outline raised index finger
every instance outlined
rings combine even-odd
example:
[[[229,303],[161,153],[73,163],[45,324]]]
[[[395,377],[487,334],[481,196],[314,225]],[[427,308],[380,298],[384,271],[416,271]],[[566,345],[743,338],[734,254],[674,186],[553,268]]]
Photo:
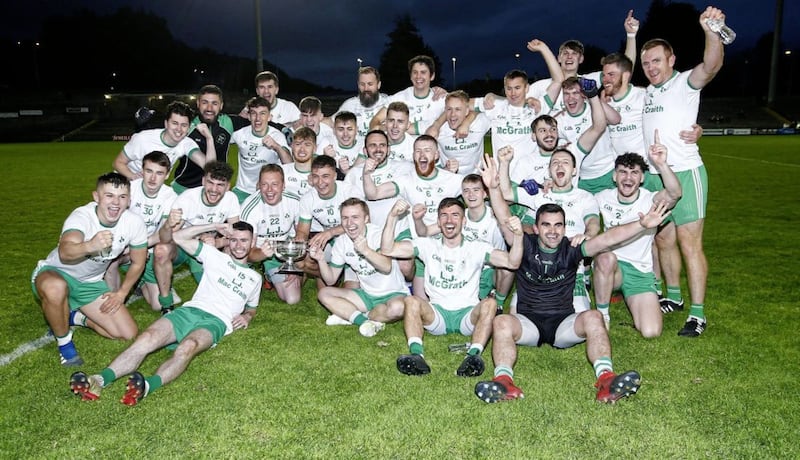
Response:
[[[660,141],[658,129],[655,129],[654,134],[654,143],[656,144],[660,144]]]

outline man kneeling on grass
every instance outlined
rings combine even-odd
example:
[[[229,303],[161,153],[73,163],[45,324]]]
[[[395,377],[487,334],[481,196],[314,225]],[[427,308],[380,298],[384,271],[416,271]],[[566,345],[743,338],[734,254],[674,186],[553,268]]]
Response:
[[[131,406],[135,405],[143,398],[160,387],[176,379],[187,367],[193,358],[214,345],[224,336],[236,329],[246,329],[254,316],[258,305],[261,287],[261,276],[247,266],[247,257],[253,243],[253,227],[244,221],[231,224],[210,224],[188,227],[173,234],[174,241],[185,251],[203,263],[204,272],[193,298],[181,307],[159,318],[107,367],[98,374],[89,376],[81,371],[73,373],[70,380],[70,389],[83,400],[94,400],[99,398],[101,390],[122,375],[130,374],[122,403]],[[155,375],[146,378],[136,370],[148,354],[172,344],[177,344],[173,355],[158,368]],[[199,234],[215,230],[227,237],[230,256],[196,239]]]

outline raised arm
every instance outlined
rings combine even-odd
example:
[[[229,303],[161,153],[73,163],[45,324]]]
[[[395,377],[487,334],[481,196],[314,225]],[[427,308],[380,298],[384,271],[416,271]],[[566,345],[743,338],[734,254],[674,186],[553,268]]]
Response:
[[[633,16],[633,10],[630,9],[624,22],[624,28],[626,32],[626,44],[624,53],[631,61],[635,67],[637,58],[636,37],[639,27],[639,20]]]
[[[128,166],[128,164],[130,161],[123,150],[116,156],[112,164],[114,170],[126,177],[130,180],[134,180],[138,178],[142,177],[141,174],[134,174]]]
[[[555,56],[547,45],[540,40],[535,39],[528,42],[527,47],[530,51],[541,53],[552,79],[552,81],[546,90],[546,94],[549,99],[548,105],[556,101],[561,90],[561,86],[564,80],[564,74]]]
[[[498,170],[499,174],[497,180],[503,198],[507,201],[514,201],[514,195],[512,182],[510,178],[510,163],[514,156],[514,150],[512,146],[509,145],[499,148],[497,155],[499,162]]]
[[[406,240],[400,241],[395,241],[395,229],[398,219],[407,212],[410,207],[409,203],[405,200],[399,199],[394,204],[388,215],[382,232],[381,245],[381,253],[387,256],[395,258],[410,258],[414,256],[413,246],[410,241]]]
[[[711,30],[706,21],[713,20],[725,21],[725,16],[721,10],[710,6],[700,15],[699,22],[705,34],[705,46],[704,50],[703,61],[692,70],[688,80],[690,85],[694,88],[699,89],[704,87],[712,80],[722,67],[724,56],[724,46],[719,35]]]
[[[423,220],[427,210],[424,204],[418,203],[413,206],[411,212],[415,227],[415,230],[418,236],[432,236],[438,234],[441,230],[437,223],[426,225]]]
[[[598,96],[598,90],[594,81],[587,79],[581,79],[582,83],[582,88],[589,102],[591,110],[592,124],[578,139],[578,145],[581,150],[587,153],[592,150],[602,135],[606,132],[607,122],[607,118],[600,99]]]
[[[202,168],[206,163],[217,160],[216,150],[214,140],[209,128],[205,123],[200,123],[194,128],[206,139],[206,151],[204,155],[200,150],[194,150],[188,153],[190,159],[195,163]]]
[[[680,182],[672,170],[667,163],[667,149],[665,145],[660,144],[658,129],[654,131],[654,144],[649,147],[649,157],[651,162],[655,168],[660,174],[664,185],[664,189],[659,191],[654,197],[654,201],[662,201],[666,202],[668,208],[672,208],[680,198],[682,194],[682,188]]]
[[[489,262],[493,267],[504,268],[511,270],[515,270],[520,267],[523,251],[523,232],[521,223],[519,217],[513,216],[500,225],[503,230],[505,235],[506,232],[510,233],[512,237],[508,252],[496,249],[491,252]]]
[[[308,255],[318,263],[320,275],[325,284],[329,286],[335,285],[335,284],[342,272],[342,267],[331,267],[325,259],[325,248],[313,245],[308,247]]]
[[[188,254],[193,254],[198,250],[200,242],[196,237],[202,234],[215,231],[224,235],[229,235],[232,233],[231,224],[212,223],[208,224],[186,227],[173,233],[172,237],[176,244]]]
[[[353,242],[355,250],[361,255],[379,272],[383,274],[390,274],[392,267],[392,258],[378,252],[369,247],[365,236],[359,235]]]
[[[386,182],[380,185],[376,185],[372,177],[372,174],[377,167],[377,161],[371,158],[367,158],[364,163],[363,172],[363,185],[365,198],[369,200],[376,200],[395,197],[399,191],[397,185],[392,181]]]
[[[482,163],[482,170],[481,175],[484,183],[489,190],[490,205],[498,223],[504,222],[508,222],[512,215],[506,201],[503,197],[498,185],[497,172],[493,159],[487,154],[485,154]],[[512,244],[514,240],[514,236],[507,225],[498,225],[507,244]]]

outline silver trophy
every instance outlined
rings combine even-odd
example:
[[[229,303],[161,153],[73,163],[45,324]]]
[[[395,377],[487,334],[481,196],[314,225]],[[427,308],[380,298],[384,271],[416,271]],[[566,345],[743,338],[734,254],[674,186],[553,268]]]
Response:
[[[278,273],[285,274],[294,274],[301,273],[304,271],[294,266],[295,262],[305,257],[307,249],[307,241],[298,241],[288,240],[286,241],[277,241],[273,243],[276,257],[285,262],[279,268]]]

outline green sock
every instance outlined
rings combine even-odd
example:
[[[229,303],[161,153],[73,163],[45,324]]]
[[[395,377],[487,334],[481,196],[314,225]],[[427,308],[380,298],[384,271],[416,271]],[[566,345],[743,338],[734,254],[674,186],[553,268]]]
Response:
[[[158,298],[159,303],[162,308],[171,306],[174,304],[174,300],[171,289],[167,296],[163,296],[159,295]]]
[[[695,317],[699,319],[705,319],[704,312],[704,304],[698,304],[692,303],[690,308],[689,315],[693,317]]]
[[[498,309],[502,309],[504,305],[507,298],[508,294],[502,294],[496,293],[495,297],[497,302],[497,305]]]
[[[467,353],[467,355],[477,355],[481,354],[483,350],[483,346],[479,344],[471,344],[471,345]]]
[[[424,354],[424,351],[422,343],[416,342],[409,344],[409,350],[411,354],[416,354],[420,355]]]
[[[667,298],[674,301],[679,302],[682,300],[681,291],[680,286],[669,286],[668,284],[667,289]]]
[[[595,371],[596,377],[599,377],[604,372],[609,371],[613,372],[611,357],[600,357],[594,362],[593,366]]]
[[[115,373],[112,369],[108,368],[104,368],[100,373],[100,375],[103,379],[103,387],[107,386],[113,382],[117,379],[117,377]]]
[[[358,311],[357,311],[352,314],[351,314],[349,318],[350,322],[358,326],[359,326],[368,320],[368,317],[364,314]]]
[[[609,310],[610,304],[599,304],[599,303],[596,305],[596,309],[605,317],[609,316],[610,312]]]
[[[157,375],[152,376],[144,378],[147,383],[147,388],[146,395],[150,394],[162,386],[162,381],[161,377]]]
[[[509,367],[503,366],[496,366],[494,372],[494,377],[498,377],[502,375],[506,375],[512,378],[513,380],[513,369]]]

